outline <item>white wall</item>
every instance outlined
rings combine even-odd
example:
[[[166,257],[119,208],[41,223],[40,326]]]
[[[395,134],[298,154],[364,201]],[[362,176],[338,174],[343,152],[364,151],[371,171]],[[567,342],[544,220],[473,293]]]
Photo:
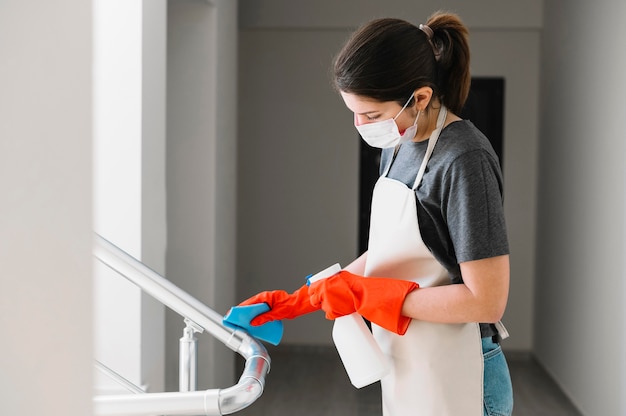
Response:
[[[0,4],[0,205],[0,408],[2,415],[51,415],[84,416],[92,414],[92,319],[91,304],[92,276],[91,243],[92,239],[91,200],[91,3],[80,0],[69,0],[36,3],[6,0]]]
[[[512,337],[503,342],[503,347],[509,350],[531,350],[533,345],[533,321],[534,317],[536,214],[537,159],[538,103],[540,32],[539,21],[535,21],[527,28],[516,30],[500,30],[492,28],[471,29],[472,73],[477,76],[501,76],[505,78],[504,127],[504,154],[503,158],[505,211],[509,236],[511,256],[511,284],[508,306],[503,320]]]
[[[165,86],[166,2],[150,0],[94,1],[94,230],[162,275],[165,270],[166,225],[165,220]],[[134,383],[152,391],[163,391],[165,374],[164,307],[137,287],[102,264],[97,263],[94,289],[95,358]],[[99,379],[98,387],[99,393],[120,387]]]
[[[377,2],[337,1],[296,2],[280,0],[240,1],[240,66],[238,252],[238,300],[262,290],[277,289],[293,290],[301,285],[306,274],[318,271],[337,260],[345,265],[357,255],[358,163],[358,139],[349,113],[331,86],[329,72],[332,59],[353,29],[362,22],[381,16],[399,17],[421,24],[435,9],[444,8],[458,12],[471,30],[472,68],[474,75],[504,76],[506,80],[504,153],[505,203],[512,254],[512,282],[510,299],[505,321],[512,335],[504,344],[507,349],[531,350],[533,342],[533,319],[536,168],[540,32],[542,24],[542,2],[490,1],[397,1]],[[318,313],[286,324],[284,343],[329,344],[329,323]]]
[[[596,2],[546,1],[542,56],[540,163],[537,251],[536,330],[535,352],[537,357],[586,415],[626,415],[624,393],[626,389],[625,320],[626,196],[624,158],[626,151],[623,122],[623,103],[626,90],[623,73],[626,62],[623,41],[626,37],[623,20],[626,15],[626,4],[618,0],[605,0]]]
[[[225,311],[234,301],[235,194],[237,2],[160,1],[144,0],[113,2],[108,0],[96,2],[96,121],[96,203],[95,230],[216,310]],[[178,390],[178,342],[184,327],[183,318],[169,311],[165,330],[164,308],[123,279],[116,278],[105,268],[99,268],[96,281],[97,357],[130,380],[153,391]],[[232,384],[234,376],[233,353],[211,337],[199,336],[199,388],[224,387]]]
[[[237,73],[237,1],[229,0],[207,1],[173,0],[168,3],[167,178],[167,218],[168,224],[167,277],[180,287],[215,310],[224,313],[234,301],[235,273],[236,155]],[[233,352],[206,334],[199,337],[198,389],[225,387],[233,384],[235,374]],[[178,389],[178,341],[184,328],[183,319],[171,313],[167,317],[167,389]]]

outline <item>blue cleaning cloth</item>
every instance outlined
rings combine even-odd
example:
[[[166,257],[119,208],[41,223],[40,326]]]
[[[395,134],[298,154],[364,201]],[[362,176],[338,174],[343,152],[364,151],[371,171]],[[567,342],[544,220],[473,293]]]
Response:
[[[223,319],[223,324],[234,329],[242,329],[248,332],[251,336],[274,345],[278,345],[282,338],[283,332],[283,323],[280,321],[272,321],[259,326],[252,326],[250,322],[257,316],[270,310],[269,306],[265,303],[261,303],[250,305],[233,307]]]

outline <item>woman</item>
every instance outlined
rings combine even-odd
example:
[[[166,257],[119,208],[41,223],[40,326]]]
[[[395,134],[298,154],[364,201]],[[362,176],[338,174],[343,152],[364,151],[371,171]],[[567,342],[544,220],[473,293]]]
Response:
[[[375,338],[392,363],[392,372],[381,381],[384,414],[392,416],[409,415],[446,416],[511,415],[513,402],[510,376],[499,343],[505,331],[499,322],[505,310],[509,287],[509,251],[502,204],[502,179],[497,157],[487,139],[472,124],[458,116],[466,100],[470,84],[468,31],[456,14],[437,12],[423,25],[416,26],[398,19],[377,19],[363,26],[353,34],[334,61],[334,83],[349,110],[354,112],[354,125],[368,145],[382,148],[381,174],[373,193],[368,251],[335,276],[288,294],[282,291],[262,292],[241,304],[267,303],[271,309],[253,320],[253,324],[294,317],[322,308],[330,320],[356,311],[370,321]]]

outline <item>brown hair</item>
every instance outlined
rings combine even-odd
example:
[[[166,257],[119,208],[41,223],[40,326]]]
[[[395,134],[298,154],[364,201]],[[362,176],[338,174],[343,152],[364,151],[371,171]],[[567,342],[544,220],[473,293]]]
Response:
[[[414,25],[401,19],[389,18],[376,19],[359,28],[349,39],[334,61],[334,85],[338,90],[382,101],[396,101],[402,105],[416,89],[426,86],[432,88],[434,96],[453,112],[458,114],[462,109],[468,94],[471,80],[469,67],[470,59],[468,31],[457,15],[445,12],[436,12],[425,23],[432,30],[433,36],[431,40],[426,32]]]

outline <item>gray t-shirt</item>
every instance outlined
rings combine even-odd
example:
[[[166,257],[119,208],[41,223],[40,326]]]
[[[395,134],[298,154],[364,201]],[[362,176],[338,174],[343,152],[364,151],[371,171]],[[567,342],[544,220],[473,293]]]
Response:
[[[437,260],[450,272],[451,283],[463,283],[459,263],[509,254],[508,242],[503,208],[502,175],[497,156],[487,138],[469,121],[464,120],[450,123],[441,133],[420,184],[416,190],[418,221],[423,241]],[[412,187],[426,150],[429,141],[403,143],[400,147],[387,176]],[[395,149],[384,149],[381,156],[381,174],[393,157]],[[495,334],[494,328],[481,325],[483,336]]]

